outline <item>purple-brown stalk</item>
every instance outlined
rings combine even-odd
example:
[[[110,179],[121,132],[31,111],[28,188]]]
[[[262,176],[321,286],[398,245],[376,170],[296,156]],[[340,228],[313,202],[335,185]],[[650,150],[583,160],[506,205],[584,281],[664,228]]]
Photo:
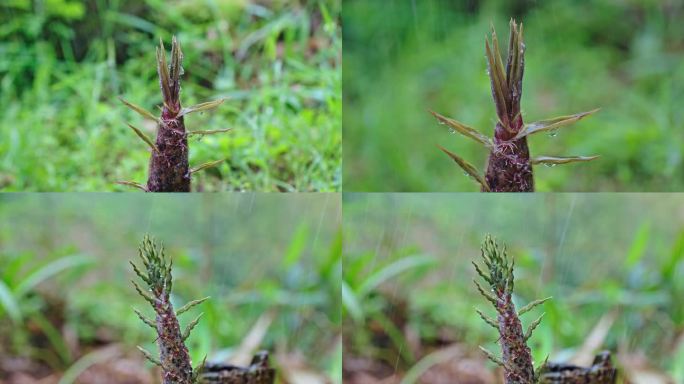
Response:
[[[160,41],[161,48],[157,50],[158,72],[163,99],[163,107],[155,144],[157,149],[153,152],[150,160],[147,187],[148,191],[157,191],[162,192],[171,191],[190,192],[191,177],[188,160],[188,148],[187,133],[181,112],[180,93],[180,79],[182,56],[180,45],[174,37],[172,41],[171,64],[167,72],[164,46]]]
[[[182,108],[180,100],[180,77],[183,72],[182,63],[183,55],[178,41],[173,36],[171,54],[171,63],[167,66],[165,49],[161,40],[156,52],[157,62],[157,69],[163,101],[160,118],[156,117],[145,109],[121,99],[123,103],[144,117],[157,122],[157,136],[154,142],[144,133],[139,129],[129,124],[130,128],[150,147],[152,154],[150,158],[148,180],[146,185],[128,181],[118,183],[136,187],[149,192],[189,192],[191,188],[191,178],[192,174],[206,168],[218,165],[222,160],[205,163],[191,170],[188,160],[188,135],[205,135],[226,132],[231,129],[187,131],[185,127],[184,116],[189,113],[211,109],[223,103],[222,99],[210,102],[203,103],[187,108]]]
[[[133,280],[133,284],[138,292],[154,309],[156,316],[154,321],[145,317],[140,311],[134,310],[141,320],[156,331],[159,351],[159,359],[154,358],[151,353],[142,348],[138,347],[148,360],[161,367],[163,384],[191,384],[196,383],[204,362],[198,368],[193,370],[189,354],[185,342],[191,331],[197,324],[201,315],[187,325],[182,333],[177,316],[209,298],[191,301],[176,312],[170,300],[170,294],[172,286],[172,261],[166,259],[163,246],[158,246],[146,235],[139,249],[139,255],[143,263],[145,272],[140,271],[136,265],[131,263],[135,272],[147,285],[148,289],[143,289]]]
[[[494,307],[497,313],[496,319],[488,317],[482,311],[476,310],[482,319],[497,330],[500,336],[499,341],[503,357],[499,358],[484,348],[480,347],[490,360],[503,367],[506,384],[532,384],[538,382],[540,369],[535,370],[530,349],[527,345],[527,341],[531,336],[533,331],[539,324],[543,315],[529,325],[524,333],[519,316],[550,299],[536,300],[517,311],[512,300],[512,296],[514,285],[514,261],[507,256],[505,246],[501,250],[491,236],[487,235],[481,247],[482,258],[487,268],[486,273],[473,261],[477,273],[488,283],[490,289],[484,289],[478,282],[474,281],[479,291]]]
[[[499,51],[497,36],[492,26],[492,45],[487,39],[485,45],[489,76],[498,119],[494,132],[493,139],[464,124],[431,111],[441,124],[447,125],[453,132],[458,132],[484,145],[490,150],[486,174],[482,177],[474,166],[453,153],[441,147],[440,148],[458,164],[466,173],[480,183],[482,191],[503,192],[534,192],[533,165],[538,164],[554,165],[580,161],[591,161],[599,156],[545,157],[531,158],[526,137],[533,133],[545,131],[555,132],[556,129],[573,123],[597,110],[544,120],[529,124],[524,124],[520,106],[524,68],[524,59],[525,45],[523,41],[523,27],[511,20],[507,60],[505,70]]]

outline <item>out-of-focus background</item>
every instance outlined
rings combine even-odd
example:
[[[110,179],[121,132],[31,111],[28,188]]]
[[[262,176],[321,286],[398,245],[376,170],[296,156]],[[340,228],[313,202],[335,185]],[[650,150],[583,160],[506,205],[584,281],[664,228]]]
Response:
[[[146,145],[125,125],[128,121],[154,138],[156,127],[119,102],[118,95],[156,114],[162,100],[156,70],[155,50],[161,37],[169,51],[172,34],[180,39],[184,55],[181,101],[186,106],[220,98],[228,99],[216,110],[186,116],[186,127],[191,130],[234,129],[229,133],[193,139],[190,144],[190,161],[193,166],[225,158],[226,162],[195,177],[196,190],[329,191],[341,189],[341,0],[146,0],[142,1],[122,0],[8,0],[0,5],[0,190],[81,191],[129,190],[115,181],[145,181],[149,156]]]
[[[137,247],[146,232],[162,242],[174,263],[174,288],[172,300],[177,308],[190,300],[211,295],[210,299],[179,319],[183,327],[201,312],[205,314],[187,341],[195,365],[207,354],[209,360],[248,363],[255,348],[269,350],[272,364],[278,371],[277,383],[340,383],[341,374],[341,326],[340,297],[341,263],[340,203],[333,194],[289,195],[248,194],[176,196],[67,194],[4,195],[0,196],[0,382],[11,384],[36,383],[160,383],[159,373],[135,347],[139,344],[156,355],[155,333],[137,318],[132,307],[149,316],[153,312],[129,282],[136,278],[128,261],[137,261]]]
[[[345,194],[343,235],[345,239],[343,285],[344,382],[349,384],[370,383],[501,383],[502,374],[478,348],[479,344],[499,355],[498,334],[477,315],[475,307],[492,317],[495,311],[477,291],[472,281],[477,276],[471,262],[480,260],[480,244],[488,232],[507,245],[509,254],[515,258],[515,301],[518,308],[533,300],[553,296],[551,300],[521,318],[525,327],[543,313],[547,313],[529,341],[536,363],[545,360],[590,365],[596,350],[609,349],[621,375],[619,383],[671,384],[684,382],[684,240],[684,197],[673,195],[635,194],[539,194],[527,196],[462,194]]]
[[[684,90],[684,5],[681,1],[624,0],[550,1],[504,0],[388,0],[382,1],[346,0],[343,8],[344,72],[344,185],[346,191],[476,191],[480,187],[463,175],[459,167],[434,146],[440,144],[484,170],[486,152],[478,143],[458,135],[449,135],[447,127],[439,125],[427,110],[434,110],[472,126],[491,137],[496,117],[486,70],[484,43],[492,23],[498,32],[502,51],[507,48],[509,19],[513,17],[524,23],[526,62],[522,101],[523,117],[527,122],[599,108],[600,112],[558,132],[554,137],[543,134],[531,136],[530,148],[533,156],[602,155],[595,162],[552,167],[535,167],[537,190],[545,191],[684,191],[684,112],[680,106]]]

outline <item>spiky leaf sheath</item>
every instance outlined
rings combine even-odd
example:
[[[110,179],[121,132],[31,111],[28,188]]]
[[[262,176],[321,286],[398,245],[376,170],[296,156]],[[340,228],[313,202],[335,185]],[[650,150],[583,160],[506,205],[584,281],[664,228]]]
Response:
[[[193,371],[189,354],[184,342],[192,328],[196,325],[198,318],[189,324],[183,333],[180,328],[176,313],[170,300],[170,294],[172,287],[172,261],[166,258],[163,246],[157,244],[146,235],[139,249],[139,255],[144,267],[142,272],[134,263],[130,262],[135,272],[147,286],[145,290],[133,280],[133,284],[138,292],[154,309],[156,316],[154,321],[145,318],[140,312],[136,311],[139,317],[148,325],[155,328],[158,336],[159,360],[154,359],[150,353],[140,348],[148,359],[161,367],[163,384],[191,384],[196,382],[198,370]],[[191,302],[179,310],[179,314],[206,300],[202,299]]]
[[[527,139],[528,135],[543,131],[552,131],[575,122],[597,110],[540,121],[526,125],[523,121],[521,109],[522,83],[523,79],[525,46],[523,38],[523,26],[511,20],[507,58],[505,68],[500,54],[497,35],[492,26],[491,41],[486,40],[485,47],[489,78],[498,120],[495,126],[493,140],[462,123],[432,112],[439,122],[447,126],[453,131],[475,140],[489,149],[487,169],[483,178],[472,165],[453,153],[440,147],[448,155],[469,175],[481,185],[481,191],[492,192],[534,192],[533,164],[562,164],[595,160],[597,156],[551,157],[547,156],[531,159]]]
[[[183,73],[182,64],[183,55],[178,41],[173,36],[171,55],[171,63],[167,65],[165,49],[161,40],[156,52],[159,81],[163,99],[163,103],[161,116],[158,120],[153,114],[139,106],[120,98],[124,104],[145,118],[157,122],[157,135],[154,141],[141,130],[132,125],[128,124],[135,134],[149,146],[152,152],[149,165],[149,172],[147,184],[143,185],[134,181],[120,181],[116,183],[137,188],[147,192],[189,192],[191,188],[191,177],[194,173],[220,164],[225,160],[210,161],[191,169],[188,162],[188,136],[194,135],[201,136],[230,132],[231,128],[214,130],[199,130],[187,131],[184,122],[184,116],[191,113],[205,111],[216,107],[224,103],[222,99],[201,103],[190,107],[182,108],[180,101],[180,77]]]
[[[505,246],[501,249],[491,236],[487,235],[482,245],[481,255],[486,267],[485,272],[473,261],[477,273],[489,284],[489,289],[485,289],[475,280],[476,285],[481,294],[493,305],[497,313],[496,319],[489,318],[478,310],[479,315],[490,325],[497,329],[500,335],[499,341],[502,353],[501,359],[497,358],[490,352],[483,350],[490,359],[503,367],[506,384],[532,384],[536,382],[535,371],[530,350],[526,342],[541,319],[541,317],[531,324],[526,332],[524,332],[519,316],[547,300],[547,299],[535,301],[524,307],[518,313],[512,300],[512,296],[514,285],[514,260],[508,257]]]
[[[174,36],[172,41],[171,64],[167,68],[166,59],[166,54],[162,41],[157,49],[157,70],[163,98],[163,104],[161,116],[158,122],[158,129],[155,143],[157,150],[153,150],[149,166],[149,172],[147,184],[147,190],[151,192],[189,192],[191,185],[191,174],[188,159],[188,146],[187,133],[184,123],[184,118],[181,114],[180,91],[180,77],[182,69],[182,53],[180,45]]]
[[[516,136],[524,126],[520,106],[524,68],[524,47],[522,25],[518,26],[515,22],[511,22],[511,29],[505,73],[502,65],[496,33],[492,28],[492,47],[486,41],[486,48],[492,93],[495,102],[498,119],[494,132],[494,145],[490,151],[485,179],[491,190],[497,192],[525,192],[534,190],[534,184],[532,167],[530,163],[530,156],[526,136],[515,140]]]

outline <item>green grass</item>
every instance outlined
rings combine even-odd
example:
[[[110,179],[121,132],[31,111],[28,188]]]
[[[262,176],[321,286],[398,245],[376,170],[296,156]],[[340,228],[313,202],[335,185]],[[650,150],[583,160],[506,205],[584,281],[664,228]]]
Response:
[[[582,4],[555,0],[542,2],[500,1],[447,2],[435,0],[414,1],[390,0],[384,2],[346,1],[343,11],[344,68],[343,73],[345,112],[343,118],[345,158],[344,167],[344,191],[476,191],[479,187],[435,146],[441,145],[484,170],[486,152],[477,144],[457,135],[452,135],[427,112],[431,109],[470,125],[491,137],[496,118],[486,69],[484,41],[491,22],[499,32],[503,50],[507,43],[508,20],[511,16],[524,23],[526,50],[522,108],[525,122],[600,108],[599,112],[552,137],[541,135],[530,139],[531,156],[602,155],[592,163],[547,167],[535,166],[536,186],[538,191],[678,191],[684,189],[684,114],[678,103],[684,95],[684,28],[674,20],[684,15],[682,4],[666,7],[650,1],[613,2],[594,0]]]
[[[185,106],[222,97],[228,100],[215,111],[187,117],[186,126],[192,130],[234,128],[230,133],[205,137],[190,143],[191,166],[223,158],[227,161],[194,177],[194,189],[206,191],[245,190],[270,191],[333,191],[341,189],[341,32],[339,24],[340,0],[314,0],[295,3],[274,1],[268,8],[251,1],[174,1],[148,0],[144,2],[92,0],[82,2],[62,0],[34,10],[33,2],[17,0],[1,6],[0,68],[0,188],[7,191],[105,191],[130,189],[114,183],[121,180],[145,182],[149,155],[146,145],[125,125],[128,121],[153,137],[155,128],[119,102],[117,95],[156,113],[161,97],[155,67],[155,49],[160,37],[169,45],[172,34],[180,38],[185,56],[181,98]]]
[[[551,361],[564,361],[580,348],[602,317],[616,316],[601,346],[630,355],[647,356],[650,366],[667,373],[677,382],[682,380],[682,342],[675,341],[684,325],[684,312],[680,303],[684,297],[681,273],[684,267],[684,221],[681,216],[673,217],[672,212],[681,211],[681,197],[647,194],[630,195],[580,194],[549,195],[411,194],[370,194],[350,193],[344,197],[344,279],[346,286],[344,329],[346,353],[372,357],[404,372],[416,364],[421,356],[412,356],[405,335],[419,335],[425,345],[444,345],[443,334],[453,335],[451,342],[463,344],[479,356],[478,344],[496,352],[498,334],[475,313],[474,306],[491,315],[488,303],[479,295],[472,282],[477,276],[471,262],[480,260],[480,242],[485,233],[495,234],[515,259],[516,282],[514,300],[518,308],[540,297],[554,296],[551,300],[524,317],[524,324],[547,312],[529,343],[537,362],[549,355]],[[400,318],[405,315],[408,330],[398,331],[386,326],[390,341],[374,344],[379,339],[376,324],[384,317]],[[366,281],[380,281],[371,285]]]

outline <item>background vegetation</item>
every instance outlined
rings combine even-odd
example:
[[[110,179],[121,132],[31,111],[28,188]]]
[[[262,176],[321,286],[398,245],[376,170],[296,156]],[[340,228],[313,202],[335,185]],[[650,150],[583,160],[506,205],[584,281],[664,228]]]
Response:
[[[537,363],[549,355],[551,361],[582,361],[589,365],[596,349],[609,349],[624,378],[633,383],[680,383],[684,378],[684,280],[684,199],[675,195],[566,194],[517,196],[458,194],[344,194],[344,235],[345,241],[343,283],[345,383],[363,383],[363,374],[392,383],[437,383],[456,378],[469,383],[495,383],[494,367],[477,348],[478,344],[497,352],[497,334],[477,316],[474,306],[491,315],[487,302],[479,295],[472,281],[477,276],[470,261],[480,260],[479,246],[486,233],[493,233],[515,259],[516,286],[514,300],[519,307],[537,298],[553,296],[552,300],[522,318],[527,325],[543,312],[547,314],[529,342]]]
[[[451,134],[428,113],[428,108],[455,118],[491,136],[496,119],[485,62],[484,39],[492,22],[506,47],[510,17],[523,22],[527,49],[522,105],[526,122],[598,108],[602,111],[553,137],[541,135],[530,138],[531,155],[602,155],[600,159],[588,164],[535,168],[538,191],[681,191],[684,187],[684,113],[678,104],[684,95],[684,26],[679,21],[684,15],[684,4],[679,1],[628,0],[624,1],[593,0],[577,2],[562,1],[444,0],[395,0],[379,1],[349,0],[344,3],[344,103],[345,191],[475,191],[479,187],[434,145],[439,144],[474,163],[483,173],[486,153],[477,143]]]
[[[154,136],[154,123],[146,122],[118,101],[117,95],[156,113],[161,98],[155,66],[155,49],[161,37],[169,50],[172,35],[177,35],[183,47],[185,75],[182,80],[182,102],[187,106],[212,99],[228,98],[217,111],[187,116],[186,125],[191,130],[234,128],[231,133],[205,137],[191,144],[191,166],[227,157],[227,161],[195,178],[196,190],[329,191],[341,188],[341,61],[340,0],[202,0],[142,0],[52,0],[48,1],[12,0],[0,4],[0,136],[0,190],[86,191],[128,190],[113,183],[120,180],[145,181],[149,156],[146,145],[125,125],[128,121]]]
[[[329,194],[280,196],[259,194],[174,196],[69,194],[65,195],[0,195],[0,365],[0,381],[7,383],[37,382],[62,384],[76,382],[156,383],[159,377],[135,346],[139,345],[156,352],[155,334],[134,315],[133,306],[149,316],[149,310],[130,282],[135,277],[128,262],[137,259],[137,247],[146,232],[162,241],[174,262],[174,301],[177,306],[197,297],[212,296],[180,322],[185,325],[202,311],[205,315],[188,340],[192,359],[197,364],[206,353],[211,361],[234,359],[256,348],[269,350],[281,383],[340,383],[341,371],[341,321],[340,304],[341,250],[339,201]]]

